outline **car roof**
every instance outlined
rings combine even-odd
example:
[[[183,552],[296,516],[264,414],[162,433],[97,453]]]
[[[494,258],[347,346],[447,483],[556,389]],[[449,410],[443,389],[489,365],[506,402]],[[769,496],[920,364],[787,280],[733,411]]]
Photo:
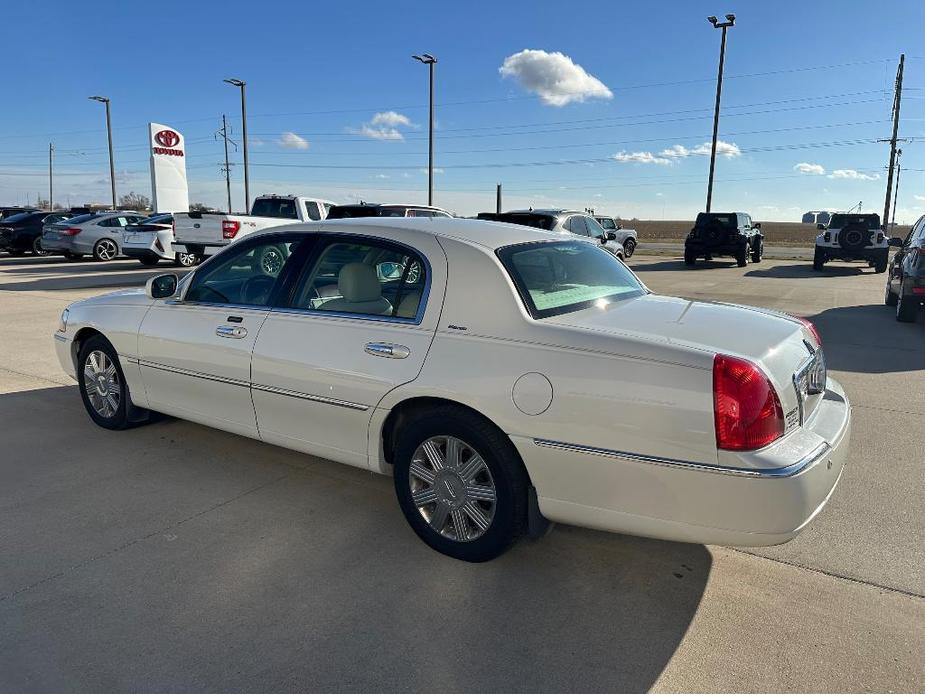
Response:
[[[447,217],[396,217],[392,218],[364,217],[295,224],[270,228],[251,234],[247,238],[282,232],[317,232],[362,233],[373,228],[397,229],[419,233],[423,235],[447,238],[491,250],[521,243],[541,241],[563,241],[563,234],[545,231],[522,225],[484,220]],[[569,240],[582,239],[569,233]]]
[[[587,215],[588,213],[582,211],[562,208],[542,208],[538,209],[525,209],[509,210],[500,214],[536,214],[550,216],[557,216],[563,214],[578,214]]]

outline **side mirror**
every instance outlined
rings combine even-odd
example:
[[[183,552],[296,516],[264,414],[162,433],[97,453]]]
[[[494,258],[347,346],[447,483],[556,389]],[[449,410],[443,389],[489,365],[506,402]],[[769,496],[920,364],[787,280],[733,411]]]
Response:
[[[613,231],[607,231],[605,233],[607,240],[614,241],[615,241],[617,237],[615,232]]]
[[[825,225],[821,223],[817,223],[817,230],[822,230],[824,231],[826,227]]]
[[[617,226],[617,230],[622,230],[623,228],[622,224],[620,224]]]
[[[893,247],[901,247],[905,244],[901,237],[892,237],[888,239],[888,246]]]
[[[761,229],[761,224],[760,222],[756,222],[752,224],[752,228],[755,229]]]
[[[146,296],[151,299],[160,299],[172,297],[176,292],[178,284],[178,277],[174,274],[165,274],[153,277],[147,280],[145,287]]]

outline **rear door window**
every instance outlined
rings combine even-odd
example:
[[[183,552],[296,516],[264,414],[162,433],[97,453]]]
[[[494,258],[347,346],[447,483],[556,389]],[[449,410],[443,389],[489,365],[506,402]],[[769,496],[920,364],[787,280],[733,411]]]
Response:
[[[260,198],[255,201],[252,208],[252,215],[256,216],[289,219],[298,219],[295,200],[288,198]]]
[[[575,234],[584,236],[588,236],[589,233],[585,223],[584,216],[576,215],[569,218],[566,223],[566,229]]]

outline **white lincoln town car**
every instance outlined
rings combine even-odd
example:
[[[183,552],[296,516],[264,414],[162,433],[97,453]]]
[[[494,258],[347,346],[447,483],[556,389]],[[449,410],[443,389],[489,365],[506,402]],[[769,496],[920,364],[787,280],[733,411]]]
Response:
[[[850,405],[840,385],[827,376],[821,341],[811,322],[767,310],[655,295],[616,257],[590,242],[496,222],[438,218],[337,220],[275,228],[232,244],[183,278],[161,274],[145,287],[79,301],[65,309],[55,340],[61,365],[76,381],[90,419],[102,427],[119,430],[145,422],[156,411],[394,477],[398,503],[413,530],[432,548],[461,560],[484,561],[499,555],[519,537],[552,521],[676,541],[751,546],[782,544],[797,535],[824,507],[843,473],[850,432]]]

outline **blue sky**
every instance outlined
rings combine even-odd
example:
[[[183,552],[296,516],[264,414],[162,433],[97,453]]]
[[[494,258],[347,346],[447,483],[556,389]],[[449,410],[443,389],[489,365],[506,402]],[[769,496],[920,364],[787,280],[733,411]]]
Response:
[[[494,208],[494,184],[504,183],[505,206],[592,206],[602,212],[655,219],[687,219],[703,207],[708,161],[701,148],[709,141],[720,32],[707,24],[706,15],[736,12],[739,21],[729,34],[720,135],[727,154],[718,160],[713,209],[744,209],[760,219],[796,220],[807,209],[843,209],[863,200],[865,210],[882,210],[888,146],[872,141],[888,137],[893,80],[899,53],[907,55],[901,136],[925,137],[925,48],[919,48],[925,5],[914,0],[879,3],[874,10],[843,2],[771,2],[550,3],[543,0],[533,3],[173,3],[42,3],[41,12],[55,30],[38,30],[35,6],[18,3],[5,9],[4,54],[21,58],[4,61],[4,104],[0,142],[0,203],[23,203],[46,191],[47,142],[57,146],[56,200],[75,204],[108,198],[105,130],[102,106],[86,99],[93,93],[112,98],[118,189],[150,194],[145,125],[151,120],[176,126],[187,138],[191,200],[223,205],[222,145],[212,137],[224,111],[240,139],[239,92],[221,81],[224,77],[247,79],[252,191],[316,195],[337,200],[424,201],[426,197],[427,73],[410,55],[425,51],[437,56],[436,204],[465,215]],[[911,221],[925,211],[925,140],[905,145],[898,220]],[[241,165],[233,178],[234,207],[244,204]]]

